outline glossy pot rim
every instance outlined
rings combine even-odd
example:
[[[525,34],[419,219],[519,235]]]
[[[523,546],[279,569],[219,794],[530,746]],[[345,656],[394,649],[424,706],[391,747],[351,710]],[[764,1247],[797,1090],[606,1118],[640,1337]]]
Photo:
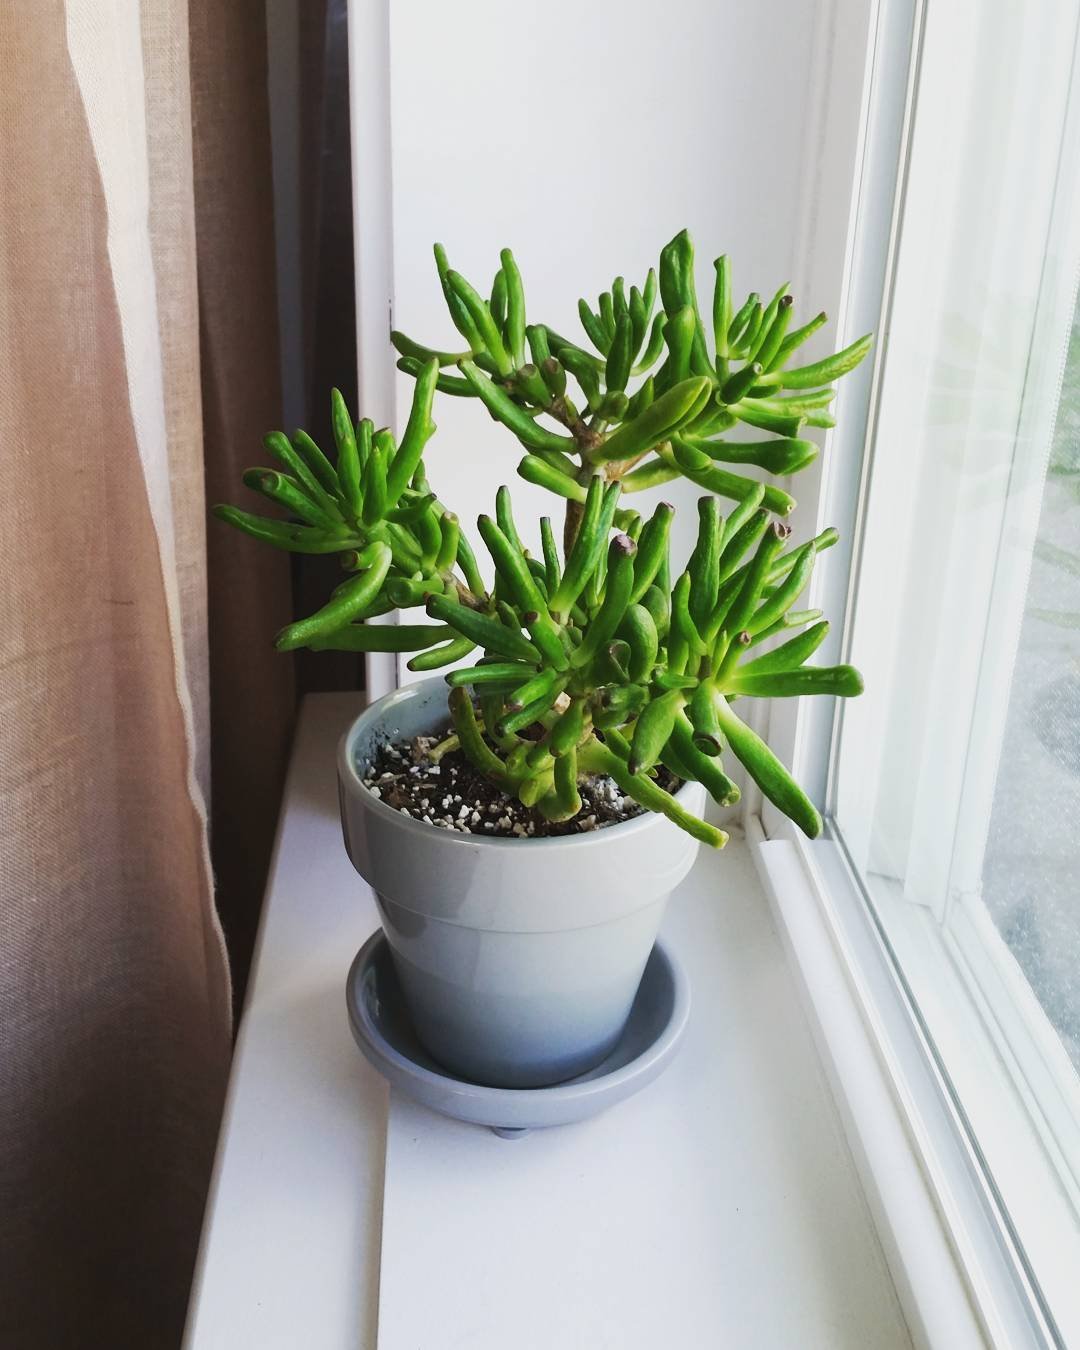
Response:
[[[533,851],[551,851],[556,849],[611,846],[618,840],[655,828],[669,819],[663,814],[649,810],[632,819],[581,833],[539,838],[511,838],[472,834],[442,828],[403,814],[374,795],[364,784],[356,764],[355,745],[360,736],[379,723],[403,703],[439,690],[450,692],[441,676],[398,687],[372,704],[357,716],[340,738],[337,755],[339,783],[363,809],[411,835],[428,840],[436,833],[449,846],[479,847],[491,850],[528,848]],[[699,785],[692,780],[684,783],[673,796],[685,806]]]

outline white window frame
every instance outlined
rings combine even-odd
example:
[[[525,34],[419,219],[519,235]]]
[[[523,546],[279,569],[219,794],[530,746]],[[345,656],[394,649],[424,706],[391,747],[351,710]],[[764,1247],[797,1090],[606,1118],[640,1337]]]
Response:
[[[390,27],[389,0],[368,0],[348,5],[349,84],[358,406],[379,425],[397,426],[395,354],[386,337],[393,326],[393,274],[392,164],[390,126]],[[364,657],[366,693],[371,702],[400,686],[400,661],[397,653],[368,653]],[[372,622],[397,622],[395,612]]]
[[[870,904],[838,838],[806,842],[772,804],[752,793],[743,818],[760,872],[802,982],[806,1000],[913,1331],[928,1345],[988,1344],[1010,1348],[1064,1344],[981,1160],[970,1129]],[[849,613],[862,519],[860,493],[871,466],[881,370],[888,353],[888,313],[906,181],[906,158],[918,89],[926,0],[878,0],[869,23],[859,142],[854,148],[825,129],[807,153],[810,199],[821,200],[830,181],[848,217],[831,223],[844,240],[843,260],[813,251],[806,260],[805,293],[839,296],[836,347],[871,329],[879,334],[873,359],[840,386],[837,432],[825,433],[824,472],[797,482],[801,515],[812,517],[807,533],[836,524],[847,543],[824,556],[809,601],[834,616]],[[982,1029],[1003,1063],[1015,1070],[1004,1091],[1023,1092],[1033,1123],[1064,1187],[1075,1191],[1078,1111],[1064,1049],[975,896],[954,898],[943,952],[957,1003],[982,1012]],[[773,702],[761,730],[820,804],[825,804],[839,721],[832,700]],[[1014,651],[980,690],[979,715],[1004,717]],[[830,89],[828,41],[819,50],[818,85]],[[847,648],[844,633],[833,633],[825,652],[841,660]],[[1032,535],[1038,520],[1038,500],[1021,523]],[[829,35],[835,7],[826,6],[821,27]],[[1023,588],[1004,600],[1023,607]],[[1040,326],[1062,320],[1039,312]],[[989,804],[964,804],[988,816]]]

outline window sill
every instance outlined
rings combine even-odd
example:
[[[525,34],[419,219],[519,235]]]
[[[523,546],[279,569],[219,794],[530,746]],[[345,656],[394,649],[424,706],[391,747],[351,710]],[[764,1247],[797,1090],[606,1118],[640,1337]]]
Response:
[[[351,870],[340,843],[331,752],[337,736],[361,705],[355,696],[326,695],[308,699],[297,738],[248,1002],[240,1029],[185,1343],[188,1350],[259,1344],[260,1350],[469,1346],[532,1350],[731,1345],[830,1350],[890,1350],[912,1344],[796,989],[745,845],[735,840],[722,855],[705,855],[673,901],[665,930],[690,970],[695,995],[691,1027],[679,1058],[649,1090],[593,1121],[511,1142],[441,1119],[393,1096],[354,1049],[344,1015],[343,982],[351,956],[378,922],[370,892]]]

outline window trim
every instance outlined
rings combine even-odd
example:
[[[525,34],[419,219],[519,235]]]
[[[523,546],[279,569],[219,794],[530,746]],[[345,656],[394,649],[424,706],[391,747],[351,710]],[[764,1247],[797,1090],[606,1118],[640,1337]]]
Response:
[[[836,835],[810,843],[756,790],[748,792],[743,817],[749,843],[797,976],[915,1341],[932,1346],[992,1345],[1015,1350],[1064,1344],[978,1150],[977,1144],[864,888]],[[926,0],[876,0],[868,20],[858,143],[840,154],[818,124],[807,129],[805,204],[826,195],[849,192],[846,221],[833,220],[833,230],[846,229],[842,263],[812,245],[799,279],[808,294],[838,297],[835,345],[843,346],[870,329],[879,333],[874,356],[839,388],[836,431],[825,433],[821,470],[801,475],[795,487],[806,532],[836,524],[845,543],[825,554],[815,576],[809,602],[846,621],[825,647],[826,660],[848,659],[849,623],[865,518],[865,498],[873,457],[882,372],[888,349],[888,321],[919,88]],[[948,934],[942,955],[955,979],[956,995],[980,1002],[987,1040],[1010,1068],[1008,1087],[1023,1096],[1022,1077],[1049,1074],[1048,1030],[1041,1008],[1011,1009],[1004,1020],[986,1016],[986,982],[1009,977],[991,951],[972,952],[970,926],[978,916],[966,915],[966,925]],[[774,701],[756,725],[825,812],[829,809],[842,712],[828,700]],[[1033,1124],[1048,1157],[1058,1150],[1074,1121],[1057,1097]],[[828,39],[817,42],[812,80],[829,85],[833,47]],[[819,23],[831,35],[846,0],[821,5]]]
[[[395,355],[386,335],[393,326],[393,195],[392,188],[390,23],[389,0],[372,0],[365,4],[349,3],[347,25],[351,152],[358,399],[359,406],[381,425],[396,426],[396,384]],[[400,686],[400,657],[392,653],[368,653],[364,655],[365,689],[370,703]],[[375,623],[397,623],[396,612],[370,620]]]
[[[868,9],[861,87],[857,92],[858,138],[840,151],[828,135],[809,128],[805,153],[803,230],[806,234],[810,203],[828,197],[836,202],[831,228],[844,239],[840,255],[828,254],[820,245],[809,251],[802,280],[809,296],[837,296],[837,326],[831,337],[835,350],[869,331],[877,334],[872,356],[839,385],[836,409],[837,429],[825,432],[818,465],[801,475],[793,488],[799,500],[800,528],[810,535],[833,525],[840,531],[840,543],[821,557],[812,582],[809,603],[833,616],[851,613],[852,588],[857,569],[881,372],[888,345],[887,316],[904,194],[908,152],[917,99],[925,0],[876,0]],[[768,711],[767,739],[819,806],[826,807],[830,772],[840,717],[834,699],[774,701]],[[813,80],[832,89],[838,85],[833,63],[845,69],[841,53],[830,43],[819,43]],[[784,828],[783,815],[757,792],[750,794],[746,815],[759,814],[769,836]],[[847,660],[850,636],[844,623],[831,633],[823,649],[822,662]],[[830,34],[836,30],[836,13],[849,7],[848,0],[822,4],[818,21]],[[838,118],[848,114],[856,93],[849,88]]]
[[[1027,579],[1011,582],[1008,569],[998,568],[965,595],[965,608],[994,610],[996,632],[1005,634],[994,647],[985,643],[979,660],[971,733],[937,756],[927,777],[936,784],[944,773],[959,780],[958,795],[916,797],[920,807],[913,854],[924,861],[922,888],[932,894],[943,918],[951,896],[972,887],[979,873],[989,825],[991,797],[985,789],[992,782],[1000,751]],[[880,429],[880,408],[892,321],[897,261],[908,203],[908,166],[913,138],[921,137],[919,154],[926,153],[927,130],[915,128],[915,115],[921,94],[922,24],[917,18],[918,37],[913,47],[908,115],[896,175],[895,212],[887,246],[870,227],[868,240],[855,239],[850,293],[867,316],[862,327],[877,327],[880,334],[870,399],[863,419],[858,404],[840,406],[841,429],[830,452],[834,486],[820,519],[847,529],[844,493],[859,483],[856,540],[850,565],[827,554],[823,562],[827,611],[846,615],[843,659],[850,660],[854,595],[863,560],[872,479]],[[790,745],[795,774],[810,785],[821,809],[837,815],[837,758],[841,732],[849,717],[861,715],[862,708],[850,709],[841,704],[798,712],[797,736]],[[1077,227],[1069,225],[1080,190],[1061,180],[1062,149],[1057,156],[1057,169],[1046,182],[1046,258],[1075,252]],[[1042,496],[1041,489],[1011,493],[1000,502],[1001,539],[1015,549],[1035,540]],[[1045,330],[1067,325],[1074,306],[1063,303],[1059,286],[1047,286],[1045,260],[1030,326],[1029,354]],[[1018,438],[1025,440],[1022,428],[1038,418],[1053,394],[1047,387],[1042,398],[1030,398],[1025,389],[1033,364],[1026,362],[1023,380],[1010,390],[1019,417]],[[936,848],[940,808],[951,812],[950,832],[963,836],[964,846],[955,850]],[[885,286],[867,280],[865,259],[860,271],[859,254],[871,255],[886,247]],[[1066,114],[1074,128],[1080,115],[1080,99],[1075,92],[1077,65],[1073,57],[1071,79],[1065,81]],[[940,71],[938,84],[930,80],[931,122],[940,112]],[[860,191],[888,195],[889,183],[880,174]],[[929,61],[940,65],[942,38],[935,27]],[[925,219],[924,187],[917,185],[916,235],[920,216]],[[864,774],[847,764],[846,780],[860,782]],[[897,79],[886,70],[884,102]],[[868,755],[872,764],[874,753],[861,745],[855,757]],[[950,10],[936,25],[948,31]],[[1074,204],[1072,212],[1061,206],[1066,193]],[[853,756],[849,736],[844,760]],[[860,479],[859,461],[864,443],[865,455]],[[879,502],[875,528],[882,528]],[[869,137],[871,150],[881,131]],[[1061,247],[1064,237],[1072,240],[1070,248]],[[963,673],[970,677],[974,656]],[[828,757],[822,750],[830,733]],[[891,386],[884,399],[896,399]],[[883,101],[871,98],[872,111]],[[1071,139],[1066,127],[1062,145]],[[1071,33],[1066,53],[1074,47]]]

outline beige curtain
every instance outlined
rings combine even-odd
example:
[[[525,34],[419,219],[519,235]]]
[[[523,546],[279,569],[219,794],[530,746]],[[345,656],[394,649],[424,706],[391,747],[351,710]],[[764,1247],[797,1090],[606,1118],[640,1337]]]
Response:
[[[207,411],[207,476],[218,481],[255,456],[242,442],[276,418],[276,348],[265,112],[265,36],[261,4],[158,0],[105,5],[95,0],[12,0],[0,12],[0,837],[0,1345],[17,1350],[178,1345],[229,1062],[229,970],[215,908],[207,829],[211,718],[232,733],[213,787],[234,804],[221,852],[245,888],[249,925],[276,802],[291,704],[288,666],[242,655],[257,629],[259,649],[289,608],[285,564],[222,544],[208,610],[203,411]],[[189,58],[197,58],[194,114]]]
[[[281,420],[269,116],[266,81],[266,21],[263,0],[190,0],[190,51],[205,476],[206,502],[239,501],[248,495],[239,485],[243,468],[266,461],[261,436]],[[208,529],[210,668],[212,745],[212,839],[219,905],[240,990],[246,980],[287,761],[294,704],[293,663],[273,651],[270,637],[293,618],[288,556],[256,545],[237,532],[213,521]],[[158,7],[143,0],[144,12]]]

